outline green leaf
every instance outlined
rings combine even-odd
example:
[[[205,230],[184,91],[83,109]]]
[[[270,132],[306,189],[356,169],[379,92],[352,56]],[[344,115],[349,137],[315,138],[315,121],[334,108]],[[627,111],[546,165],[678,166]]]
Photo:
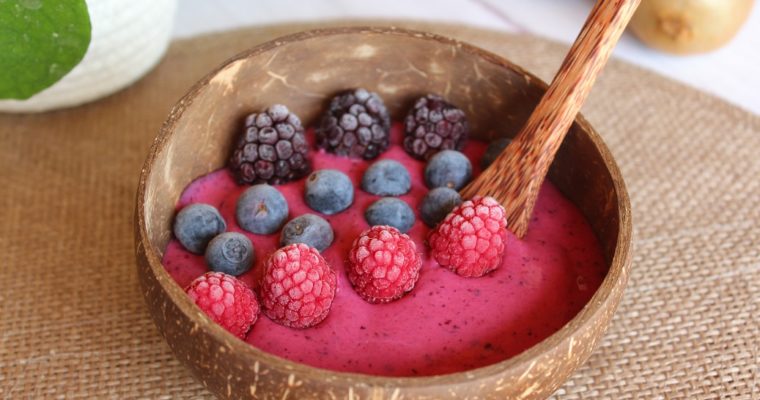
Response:
[[[81,61],[90,43],[91,27],[87,6],[84,0],[0,0],[0,98],[26,99],[57,82]]]

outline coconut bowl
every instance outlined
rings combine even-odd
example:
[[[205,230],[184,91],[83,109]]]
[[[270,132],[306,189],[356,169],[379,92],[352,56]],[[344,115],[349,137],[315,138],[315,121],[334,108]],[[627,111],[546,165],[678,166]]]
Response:
[[[243,115],[276,103],[286,104],[307,126],[312,125],[330,97],[343,89],[360,86],[381,94],[394,120],[400,120],[413,99],[428,92],[440,93],[466,111],[474,137],[486,140],[515,135],[548,86],[533,75],[499,56],[470,45],[432,34],[392,28],[356,27],[303,32],[265,43],[236,56],[201,79],[173,108],[151,149],[141,173],[136,203],[135,237],[139,279],[152,319],[178,359],[211,391],[224,398],[361,399],[465,399],[544,398],[557,389],[589,356],[605,331],[622,296],[630,268],[631,228],[629,200],[617,165],[600,137],[582,116],[577,117],[550,170],[548,179],[584,213],[599,241],[608,267],[606,278],[586,306],[561,329],[529,349],[505,361],[464,372],[428,377],[401,378],[337,372],[303,365],[263,352],[233,336],[204,315],[166,272],[160,260],[170,238],[175,206],[183,189],[196,178],[224,166]]]

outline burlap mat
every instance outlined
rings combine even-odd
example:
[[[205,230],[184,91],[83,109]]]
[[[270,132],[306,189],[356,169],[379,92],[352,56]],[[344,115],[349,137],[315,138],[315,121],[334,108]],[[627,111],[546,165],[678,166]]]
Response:
[[[238,51],[283,34],[306,28],[302,25],[259,28],[176,42],[158,68],[131,88],[91,105],[39,115],[0,115],[0,365],[0,395],[5,398],[44,398],[65,397],[110,398],[207,397],[207,393],[174,358],[151,322],[138,289],[133,252],[132,219],[137,178],[147,150],[172,104],[204,73]],[[714,98],[619,61],[612,61],[595,88],[583,112],[610,146],[621,167],[632,198],[635,234],[635,254],[629,287],[610,329],[591,358],[555,395],[559,398],[760,398],[759,356],[760,280],[760,119]],[[463,27],[415,25],[419,28],[440,32],[488,48],[549,79],[560,62],[567,47],[533,37],[521,37]]]

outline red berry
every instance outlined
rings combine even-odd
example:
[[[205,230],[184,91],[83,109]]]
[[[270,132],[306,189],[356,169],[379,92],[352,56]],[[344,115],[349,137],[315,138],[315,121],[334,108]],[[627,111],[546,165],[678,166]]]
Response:
[[[305,328],[313,326],[320,322],[327,316],[334,298],[337,285],[336,274],[316,249],[301,243],[296,243],[281,248],[274,252],[265,263],[265,270],[261,290],[264,313],[272,320],[282,325],[294,328]]]
[[[454,208],[438,226],[431,233],[428,239],[432,255],[439,264],[464,277],[480,277],[500,266],[506,245],[506,214],[504,209],[494,198],[476,196],[471,200],[467,201]]]
[[[241,281],[232,276],[218,272],[209,272],[196,279],[187,287],[186,291],[193,301],[214,321],[236,336],[243,338],[257,319],[259,311],[259,305],[253,292]]]
[[[406,234],[402,234],[398,229],[388,226],[378,225],[366,230],[355,240],[349,253],[349,260],[348,277],[355,290],[362,298],[371,303],[386,303],[397,299],[413,289],[418,279],[421,266],[421,259],[416,250],[416,245]]]

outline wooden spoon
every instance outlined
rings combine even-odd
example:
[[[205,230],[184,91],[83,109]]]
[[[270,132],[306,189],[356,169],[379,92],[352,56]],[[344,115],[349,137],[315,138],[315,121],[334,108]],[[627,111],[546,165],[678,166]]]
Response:
[[[526,233],[539,190],[554,157],[568,130],[585,100],[597,76],[605,64],[624,29],[641,0],[598,0],[550,86],[521,130],[514,139],[485,171],[461,191],[462,198],[470,198],[475,195],[491,196],[500,201],[507,211],[508,227],[521,239]]]

